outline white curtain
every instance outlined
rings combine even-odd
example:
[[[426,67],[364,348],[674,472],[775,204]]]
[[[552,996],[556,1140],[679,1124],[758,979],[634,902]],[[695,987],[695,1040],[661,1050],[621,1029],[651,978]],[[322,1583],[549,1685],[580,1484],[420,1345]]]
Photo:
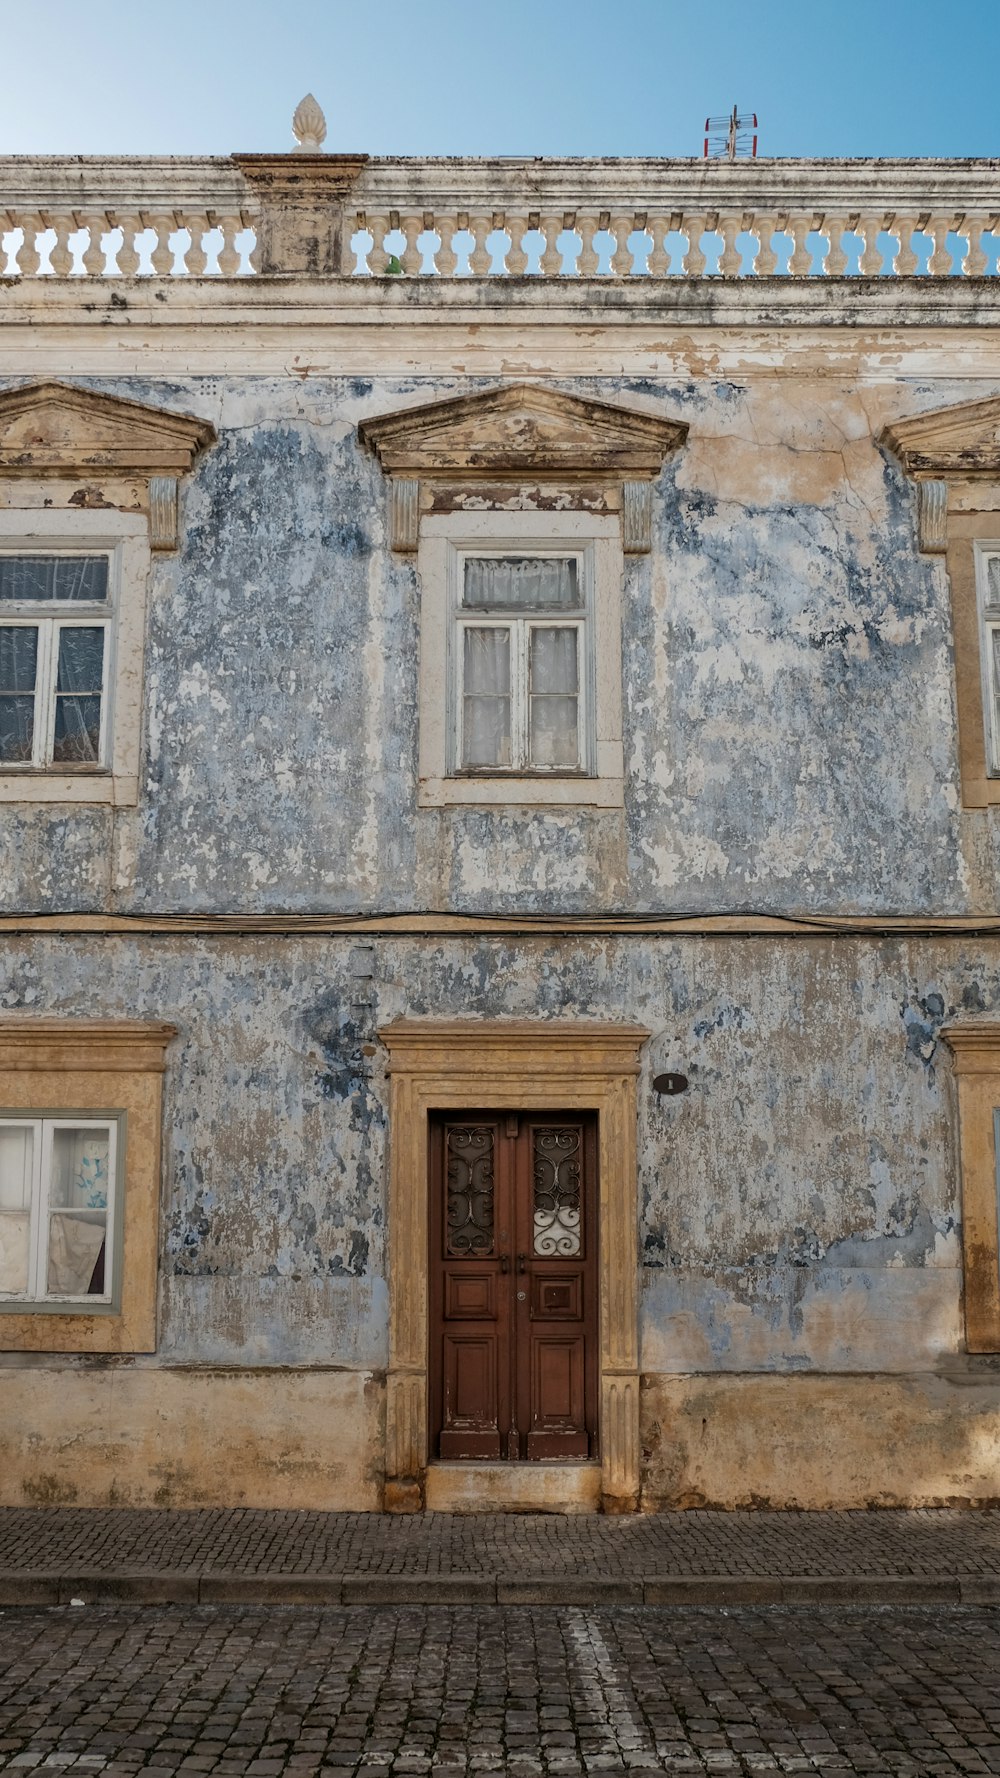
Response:
[[[26,1211],[17,1213],[0,1211],[0,1292],[12,1292],[23,1293],[27,1291],[30,1229],[30,1214]]]
[[[34,626],[2,626],[0,630],[0,762],[29,762],[32,757],[34,721],[34,694],[36,675],[38,632]]]
[[[65,763],[96,763],[99,757],[104,648],[104,628],[73,625],[60,628],[56,696],[56,715],[53,754],[54,761]]]
[[[47,1291],[51,1294],[79,1296],[88,1294],[105,1238],[105,1221],[103,1217],[87,1218],[56,1213],[50,1217]]]
[[[511,764],[511,717],[510,630],[501,627],[468,628],[464,629],[462,763],[466,767],[503,767]]]
[[[576,627],[535,627],[530,631],[529,680],[529,752],[531,765],[539,769],[559,767],[571,769],[579,765],[578,710],[578,644]]]
[[[68,601],[101,601],[106,600],[108,588],[108,561],[106,557],[0,556],[0,601],[10,602],[63,600]]]
[[[555,611],[577,609],[580,604],[576,559],[550,558],[483,558],[469,557],[465,559],[464,605],[468,608],[483,610]]]

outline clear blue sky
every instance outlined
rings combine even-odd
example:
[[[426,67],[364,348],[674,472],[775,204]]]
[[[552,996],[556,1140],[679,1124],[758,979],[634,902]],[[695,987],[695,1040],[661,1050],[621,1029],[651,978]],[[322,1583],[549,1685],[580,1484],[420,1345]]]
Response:
[[[727,112],[735,101],[760,116],[760,153],[772,155],[1000,155],[1000,0],[670,0],[364,0],[0,0],[0,153],[221,153],[289,147],[291,110],[306,90],[313,89],[328,115],[328,148],[388,154],[698,154],[706,112]]]

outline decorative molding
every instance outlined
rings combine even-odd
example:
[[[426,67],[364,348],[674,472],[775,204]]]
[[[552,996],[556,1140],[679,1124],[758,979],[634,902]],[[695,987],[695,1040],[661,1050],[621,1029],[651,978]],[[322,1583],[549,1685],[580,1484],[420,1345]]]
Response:
[[[216,442],[216,430],[208,421],[54,381],[31,383],[0,392],[0,475],[70,478],[84,473],[149,478],[158,475],[177,475],[189,472],[199,452]]]
[[[651,548],[652,486],[649,481],[625,480],[622,485],[622,523],[623,549],[626,554],[647,554]]]
[[[165,1067],[165,1050],[178,1031],[173,1024],[135,1020],[104,1021],[9,1014],[0,1017],[0,1071],[91,1072],[162,1072]]]
[[[419,540],[419,507],[420,485],[418,478],[393,476],[390,482],[390,540],[392,549],[401,552],[415,553]]]
[[[532,385],[517,384],[379,415],[360,423],[359,438],[375,453],[387,474],[481,480],[611,481],[656,478],[667,455],[683,443],[689,429],[685,423]]]
[[[310,92],[305,95],[294,112],[292,122],[292,131],[299,145],[299,151],[306,153],[320,153],[327,134],[327,126],[325,116],[315,96]]]
[[[980,400],[959,404],[891,423],[885,427],[879,437],[879,442],[896,456],[907,474],[926,476],[997,477],[1000,472],[1000,394]]]
[[[653,914],[632,917],[596,912],[532,917],[516,914],[473,914],[418,910],[412,913],[372,915],[345,913],[234,912],[215,914],[180,912],[136,915],[113,913],[0,913],[0,935],[97,933],[108,936],[187,933],[220,938],[242,935],[354,936],[360,934],[437,938],[442,934],[504,937],[530,934],[610,937],[767,937],[795,941],[834,938],[875,942],[891,936],[964,941],[971,937],[1000,938],[1000,914],[989,912],[960,915],[774,915],[761,913],[681,915]]]
[[[1000,1023],[971,1021],[943,1027],[940,1034],[952,1051],[958,1094],[961,1182],[961,1228],[964,1281],[964,1305],[967,1347],[974,1352],[1000,1352],[1000,1228],[998,1222],[996,1115],[1000,1102]]]
[[[378,1032],[389,1053],[390,1095],[389,1263],[390,1341],[385,1509],[410,1512],[422,1506],[427,1457],[428,1245],[428,1113],[434,1108],[480,1108],[484,1105],[596,1110],[598,1115],[601,1243],[601,1323],[600,1328],[602,1504],[607,1511],[635,1511],[639,1497],[638,1393],[637,1116],[636,1089],[640,1048],[650,1034],[644,1027],[593,1021],[421,1020],[402,1018]]]
[[[917,482],[919,547],[924,554],[945,554],[947,550],[947,483],[943,480],[921,480]]]
[[[150,546],[153,551],[161,552],[175,550],[178,545],[178,487],[177,478],[173,476],[152,476],[149,482],[149,512]]]

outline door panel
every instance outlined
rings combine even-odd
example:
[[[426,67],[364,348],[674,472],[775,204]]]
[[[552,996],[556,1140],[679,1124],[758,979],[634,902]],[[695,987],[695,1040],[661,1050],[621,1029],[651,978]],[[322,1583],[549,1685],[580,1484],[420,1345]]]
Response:
[[[438,1115],[431,1128],[431,1384],[432,1454],[443,1458],[572,1459],[597,1455],[597,1125],[593,1115],[502,1111]]]

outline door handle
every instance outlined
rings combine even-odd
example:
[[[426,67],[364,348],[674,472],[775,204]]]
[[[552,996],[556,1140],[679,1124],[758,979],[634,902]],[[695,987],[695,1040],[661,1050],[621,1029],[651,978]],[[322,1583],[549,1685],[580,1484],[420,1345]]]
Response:
[[[507,1275],[510,1269],[509,1262],[509,1256],[506,1254],[501,1254],[499,1258],[501,1274]]]
[[[520,1251],[517,1256],[517,1270],[519,1274],[523,1274],[527,1269],[526,1255]]]

